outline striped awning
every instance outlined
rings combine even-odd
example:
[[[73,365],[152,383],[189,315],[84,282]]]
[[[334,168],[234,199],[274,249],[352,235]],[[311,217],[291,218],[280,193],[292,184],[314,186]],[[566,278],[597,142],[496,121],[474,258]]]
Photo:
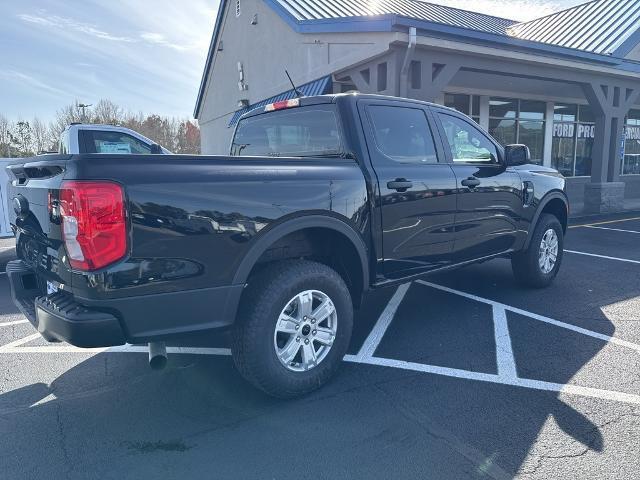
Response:
[[[288,100],[295,98],[297,93],[292,89],[277,95],[263,100],[241,109],[235,112],[228,126],[230,127],[234,127],[242,115],[254,109],[263,107],[269,104],[281,101]],[[332,85],[331,76],[327,76],[322,78],[297,87],[303,96],[316,96],[331,93]]]

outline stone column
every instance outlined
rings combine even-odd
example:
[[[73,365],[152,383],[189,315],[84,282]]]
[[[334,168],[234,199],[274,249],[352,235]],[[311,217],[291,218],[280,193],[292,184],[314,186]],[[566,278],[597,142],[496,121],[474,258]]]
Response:
[[[584,200],[584,213],[605,213],[622,211],[624,207],[624,200],[625,184],[619,181],[621,140],[624,129],[624,120],[631,107],[635,102],[640,94],[640,88],[633,86],[617,84],[606,82],[595,81],[583,85],[585,95],[595,114],[595,135],[592,153],[592,170],[590,183],[585,185]]]

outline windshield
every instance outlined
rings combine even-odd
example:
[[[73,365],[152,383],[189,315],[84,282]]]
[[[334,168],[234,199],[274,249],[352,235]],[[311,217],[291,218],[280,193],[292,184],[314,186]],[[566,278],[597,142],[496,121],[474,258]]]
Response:
[[[231,156],[291,156],[295,157],[337,155],[342,152],[338,123],[333,104],[329,105],[318,105],[289,109],[251,117],[241,120],[237,128],[231,151]]]

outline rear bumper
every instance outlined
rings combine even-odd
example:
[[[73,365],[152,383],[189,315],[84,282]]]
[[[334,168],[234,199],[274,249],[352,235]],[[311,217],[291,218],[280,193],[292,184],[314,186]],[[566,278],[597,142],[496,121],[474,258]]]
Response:
[[[22,260],[16,260],[8,263],[7,270],[13,301],[47,341],[64,341],[76,346],[85,348],[114,346],[129,343],[146,343],[153,341],[169,340],[191,334],[223,328],[233,324],[244,286],[241,285],[103,300],[77,298],[64,291],[51,295],[44,295],[37,285],[36,275]]]
[[[46,340],[54,342],[64,341],[76,346],[87,348],[112,346],[125,344],[126,340],[124,332],[117,318],[112,314],[88,309],[76,303],[71,295],[61,292],[46,296],[41,295],[34,273],[22,260],[16,260],[8,263],[6,269],[10,284],[12,298],[15,304]]]

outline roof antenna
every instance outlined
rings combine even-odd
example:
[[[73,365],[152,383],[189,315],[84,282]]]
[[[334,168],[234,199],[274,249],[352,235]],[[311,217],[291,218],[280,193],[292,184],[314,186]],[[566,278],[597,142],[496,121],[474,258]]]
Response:
[[[290,75],[286,69],[285,68],[285,72],[290,82],[297,97],[297,98],[301,98],[304,96],[302,92],[297,88],[292,79]]]

